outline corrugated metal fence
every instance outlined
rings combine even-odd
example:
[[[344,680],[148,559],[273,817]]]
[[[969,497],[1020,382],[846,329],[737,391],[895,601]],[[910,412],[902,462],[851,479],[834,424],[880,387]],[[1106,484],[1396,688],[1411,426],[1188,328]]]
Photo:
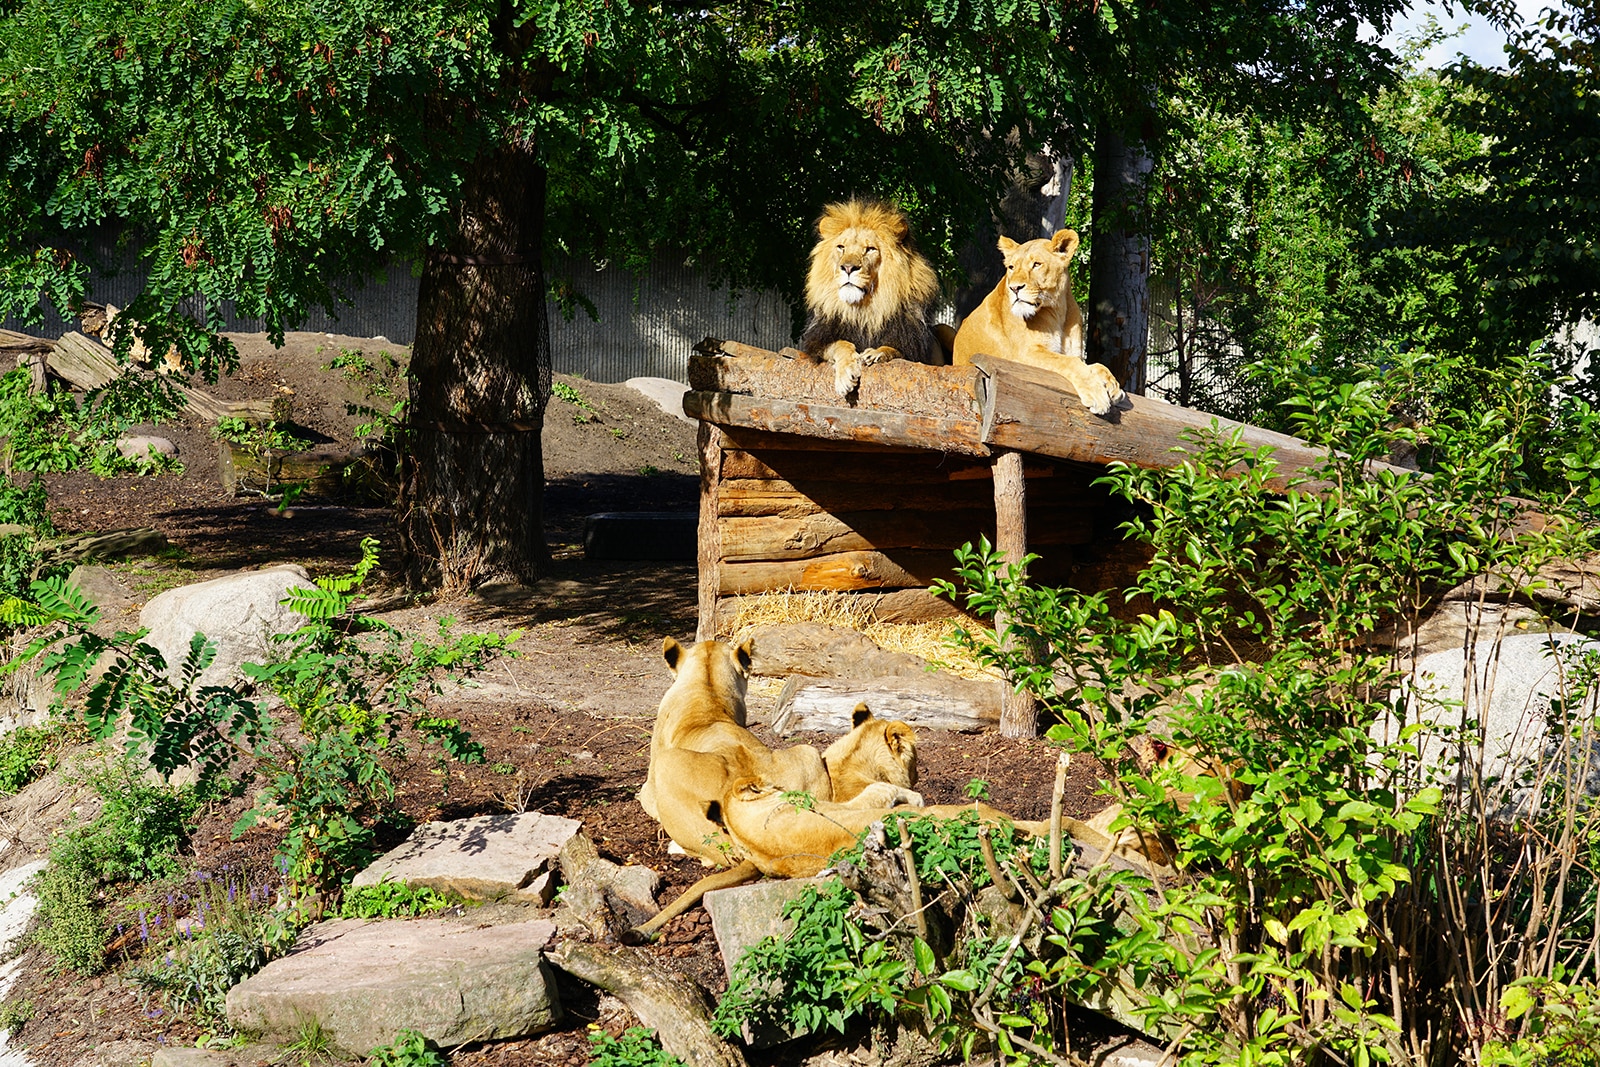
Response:
[[[551,273],[571,278],[578,293],[591,303],[598,318],[592,318],[583,307],[575,307],[570,319],[549,301],[554,370],[612,383],[636,376],[655,376],[684,381],[691,347],[709,335],[776,349],[792,342],[793,317],[788,302],[771,292],[736,293],[711,287],[697,270],[679,260],[662,258],[638,276],[620,269],[556,262]],[[316,311],[300,329],[308,331],[383,338],[405,345],[414,341],[418,278],[401,262],[381,277],[350,293],[354,303],[333,316]],[[126,306],[142,287],[142,276],[132,270],[93,278],[90,298],[98,303]],[[0,321],[0,327],[56,337],[73,328],[48,310],[43,326],[27,326],[12,320]],[[259,331],[259,321],[224,315],[228,331]]]

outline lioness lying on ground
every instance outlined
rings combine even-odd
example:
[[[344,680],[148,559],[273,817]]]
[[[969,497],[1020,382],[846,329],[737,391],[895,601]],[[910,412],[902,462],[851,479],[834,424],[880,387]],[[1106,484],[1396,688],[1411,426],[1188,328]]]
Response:
[[[652,733],[649,771],[639,797],[641,805],[685,852],[717,865],[731,864],[742,857],[720,822],[720,803],[730,781],[752,775],[779,788],[832,801],[874,806],[921,801],[915,793],[915,741],[908,725],[877,720],[859,706],[852,731],[820,754],[810,745],[770,749],[746,728],[746,691],[753,644],[748,640],[733,648],[719,641],[700,642],[687,649],[670,637],[664,640],[663,655],[676,678],[662,699]]]
[[[1005,274],[997,286],[961,324],[954,343],[953,364],[968,366],[976,355],[985,354],[1059,373],[1068,379],[1087,408],[1095,414],[1106,414],[1126,396],[1112,372],[1102,365],[1086,363],[1083,316],[1072,294],[1069,265],[1080,243],[1074,230],[1061,230],[1049,239],[1037,239],[1021,244],[1002,236],[997,244],[1004,257]]]

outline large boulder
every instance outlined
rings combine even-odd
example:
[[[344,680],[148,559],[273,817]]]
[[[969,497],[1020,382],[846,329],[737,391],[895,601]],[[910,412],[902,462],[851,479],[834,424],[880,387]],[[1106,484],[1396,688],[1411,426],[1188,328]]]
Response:
[[[366,1056],[375,1047],[391,1042],[400,1029],[413,1029],[442,1047],[526,1036],[549,1029],[561,1014],[555,987],[541,951],[556,930],[552,923],[542,921],[483,927],[439,919],[378,921],[332,920],[305,930],[293,951],[230,990],[225,1003],[229,1025],[279,1041],[293,1040],[310,1020],[319,1024],[334,1048],[354,1056]]]
[[[1596,757],[1593,721],[1600,708],[1600,686],[1583,685],[1584,674],[1600,664],[1600,641],[1570,633],[1513,633],[1472,647],[1431,653],[1418,659],[1404,692],[1407,721],[1433,723],[1439,730],[1424,731],[1415,741],[1423,762],[1443,782],[1480,772],[1488,787],[1486,807],[1491,811],[1525,810],[1536,798],[1546,775],[1572,771],[1574,758],[1582,763],[1578,775],[1589,795],[1600,795],[1600,761]],[[1375,732],[1393,741],[1398,724],[1391,720],[1375,725]],[[1466,738],[1452,740],[1452,731]]]
[[[243,572],[169,590],[149,600],[140,614],[140,625],[150,630],[145,640],[162,653],[175,680],[197,631],[218,644],[215,661],[199,676],[200,685],[232,685],[241,681],[240,665],[246,662],[266,663],[273,654],[273,637],[299,629],[307,621],[283,603],[293,588],[315,588],[306,571],[298,565],[280,565],[260,570]]]
[[[732,979],[736,965],[745,952],[769,937],[781,940],[793,933],[795,922],[784,917],[783,909],[807,888],[826,884],[834,879],[807,878],[770,880],[706,893],[703,904],[710,917],[728,978]],[[783,1024],[759,1019],[755,1025],[745,1024],[741,1035],[746,1044],[754,1048],[765,1048],[802,1036],[804,1032],[792,1032]]]
[[[372,886],[385,879],[430,888],[474,900],[518,899],[542,905],[549,902],[555,887],[555,863],[562,850],[581,829],[580,821],[533,812],[511,815],[487,816],[444,822],[432,822],[416,829],[406,841],[372,863],[351,880],[354,887]]]

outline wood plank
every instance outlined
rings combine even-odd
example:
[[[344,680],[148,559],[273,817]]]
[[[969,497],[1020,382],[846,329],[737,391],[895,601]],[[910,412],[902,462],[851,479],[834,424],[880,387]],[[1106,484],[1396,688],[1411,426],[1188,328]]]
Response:
[[[697,547],[698,610],[696,641],[710,640],[716,636],[717,603],[720,592],[722,548],[718,518],[720,488],[722,483],[721,466],[724,453],[721,431],[711,423],[701,422],[698,432],[698,445],[700,460],[700,490]]]
[[[770,451],[795,452],[850,453],[865,456],[888,456],[893,455],[928,456],[928,449],[914,446],[893,446],[876,443],[869,444],[848,440],[829,440],[816,437],[766,431],[753,428],[723,425],[723,438],[726,448],[765,453]]]
[[[826,511],[834,513],[897,510],[939,511],[979,508],[992,511],[992,484],[988,481],[956,481],[940,486],[874,486],[857,483],[811,481],[794,483],[779,479],[724,479],[719,496],[719,512],[723,517],[802,516]],[[1044,479],[1030,484],[1032,498],[1040,505],[1064,507],[1103,508],[1107,501],[1105,490],[1089,486],[1086,480]]]
[[[926,588],[905,588],[881,592],[871,591],[857,591],[849,594],[853,601],[860,603],[860,609],[879,621],[890,623],[918,623],[967,618],[954,604],[928,592]],[[720,633],[732,633],[739,610],[749,602],[745,596],[724,596],[718,602],[718,625]]]
[[[924,587],[937,578],[950,577],[956,565],[950,550],[908,550],[895,550],[892,555],[877,551],[844,552],[798,561],[723,563],[720,569],[720,592],[724,595],[746,594],[788,589],[840,591]]]
[[[902,548],[951,549],[984,536],[996,541],[995,519],[992,510],[979,508],[942,511],[890,510],[836,513],[820,512],[803,516],[724,517],[718,522],[724,562],[803,559],[836,552]],[[1093,538],[1094,514],[1090,507],[1041,508],[1029,516],[1037,527],[1035,545],[1085,544]]]
[[[689,357],[688,378],[691,390],[742,394],[833,406],[848,405],[835,393],[833,365],[802,359],[789,359],[741,345],[741,356],[694,354]],[[857,408],[942,418],[977,419],[978,413],[976,381],[981,373],[972,367],[934,367],[899,359],[864,368],[852,405]]]
[[[689,416],[724,426],[744,427],[826,440],[913,447],[938,452],[950,452],[971,455],[988,455],[988,448],[980,441],[981,427],[977,418],[936,417],[862,408],[858,409],[776,399],[767,399],[722,392],[689,391],[684,397],[684,410]]]
[[[1296,438],[1142,396],[1129,396],[1126,409],[1095,417],[1082,404],[1065,379],[1036,368],[980,355],[975,362],[986,374],[977,384],[984,418],[980,436],[986,444],[1070,460],[1105,465],[1119,460],[1143,468],[1175,468],[1188,458],[1178,447],[1195,450],[1180,437],[1185,430],[1207,429],[1214,421],[1224,429],[1243,428],[1243,443],[1250,448],[1272,445],[1278,470],[1267,486],[1276,490],[1286,489],[1288,481],[1325,461],[1325,451]],[[1308,492],[1329,488],[1326,482],[1306,482],[1300,487]],[[1369,469],[1404,470],[1387,464],[1371,463]]]
[[[822,480],[861,482],[881,485],[940,484],[972,477],[988,479],[990,465],[979,459],[942,453],[912,452],[888,454],[869,452],[842,454],[838,452],[770,451],[754,452],[741,449],[724,450],[721,475],[726,479],[779,479],[795,481],[808,477]],[[1035,476],[1052,476],[1055,470],[1051,467],[1034,470]]]

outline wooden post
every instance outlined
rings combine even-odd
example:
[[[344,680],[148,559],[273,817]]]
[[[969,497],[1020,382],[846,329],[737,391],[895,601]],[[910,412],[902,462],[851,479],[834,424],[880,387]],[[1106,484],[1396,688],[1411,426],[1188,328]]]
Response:
[[[700,505],[697,544],[698,566],[698,615],[696,640],[710,640],[716,636],[718,599],[721,593],[721,543],[718,500],[720,490],[723,447],[722,431],[711,423],[703,421],[699,425],[698,440],[700,463]]]
[[[996,547],[1005,562],[1020,564],[1027,554],[1026,495],[1022,453],[1011,450],[998,450],[993,463],[993,473],[996,519]],[[1000,729],[1002,736],[1013,738],[1032,738],[1038,734],[1038,708],[1032,693],[1015,691],[1012,678],[1007,678],[1002,698]],[[995,619],[996,635],[1007,648],[1014,644],[1009,631],[1009,620],[1002,612]]]

